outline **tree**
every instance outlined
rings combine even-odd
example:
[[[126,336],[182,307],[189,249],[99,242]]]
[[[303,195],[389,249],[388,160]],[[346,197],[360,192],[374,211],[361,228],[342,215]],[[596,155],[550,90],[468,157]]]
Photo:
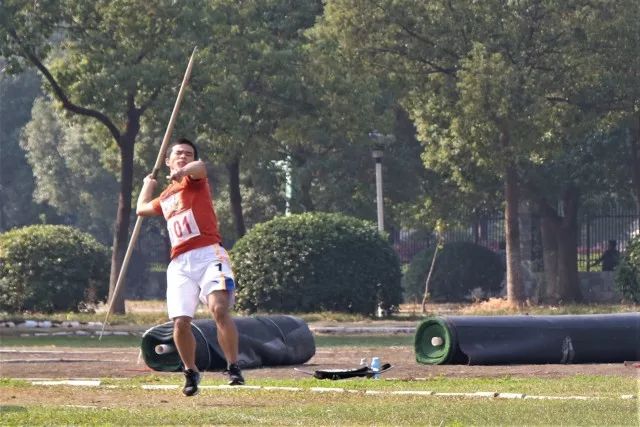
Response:
[[[416,126],[419,138],[425,145],[425,162],[427,166],[439,163],[468,176],[479,168],[504,181],[505,221],[507,236],[507,283],[509,300],[516,305],[524,302],[524,291],[520,271],[520,251],[517,210],[521,196],[519,175],[522,163],[528,161],[544,148],[542,119],[547,103],[546,95],[553,90],[562,53],[570,41],[564,16],[571,13],[571,6],[558,2],[543,3],[538,1],[512,2],[495,1],[475,2],[452,1],[412,2],[407,1],[359,2],[344,0],[328,4],[322,23],[328,36],[337,38],[343,47],[367,63],[371,72],[390,74],[404,90],[401,95],[405,106]]]
[[[367,218],[373,211],[366,182],[371,182],[372,164],[368,134],[373,126],[390,129],[393,112],[377,88],[377,82],[347,66],[349,59],[337,54],[331,45],[315,44],[309,29],[323,8],[320,1],[307,1],[289,5],[278,1],[262,2],[234,2],[222,1],[213,3],[205,12],[210,30],[198,43],[210,47],[203,51],[202,74],[194,76],[193,85],[197,94],[195,119],[207,151],[218,161],[225,164],[229,184],[230,206],[235,222],[235,234],[237,238],[245,232],[245,210],[254,203],[245,203],[245,198],[260,195],[258,206],[269,199],[269,209],[284,211],[285,205],[274,201],[268,193],[277,194],[284,203],[286,173],[290,175],[291,197],[287,200],[291,213],[317,210],[346,212]],[[405,163],[404,174],[410,175]],[[267,190],[266,182],[273,186]]]
[[[554,124],[544,137],[554,142],[553,147],[524,169],[522,179],[526,196],[534,202],[541,219],[541,231],[545,280],[544,298],[551,303],[580,299],[577,268],[577,248],[579,228],[579,212],[587,212],[595,207],[631,205],[631,188],[627,171],[619,166],[623,162],[621,154],[624,150],[624,132],[602,133],[596,116],[592,113],[584,114],[579,108],[563,105],[561,109],[553,109]]]
[[[112,2],[106,1],[87,2],[74,0],[32,2],[21,0],[9,0],[0,5],[0,26],[1,54],[8,58],[10,72],[17,72],[29,65],[35,67],[43,78],[47,91],[55,97],[60,107],[76,119],[102,125],[106,135],[102,143],[104,149],[114,148],[118,151],[119,187],[118,205],[114,229],[110,281],[110,296],[113,292],[125,252],[130,222],[134,148],[143,117],[156,109],[163,112],[169,109],[166,96],[172,93],[172,87],[181,77],[184,60],[190,49],[181,44],[181,35],[185,28],[197,27],[197,22],[181,21],[191,4],[181,2],[181,6],[160,0],[150,1]],[[116,312],[124,312],[124,300],[120,298],[113,304]],[[48,55],[58,42],[61,48],[55,58]]]
[[[611,132],[621,129],[626,130],[627,134],[622,140],[626,154],[621,163],[627,168],[638,212],[640,213],[640,32],[637,27],[640,16],[640,3],[633,0],[625,0],[614,2],[599,0],[588,4],[577,17],[574,31],[579,42],[578,51],[572,57],[572,70],[570,83],[552,99],[556,102],[569,103],[589,115],[591,120],[599,122],[599,129],[595,134]]]
[[[583,41],[590,55],[578,56],[578,64],[583,71],[576,76],[573,93],[568,98],[569,102],[580,107],[584,110],[595,110],[603,115],[602,127],[606,130],[626,129],[628,133],[623,139],[625,155],[622,164],[627,166],[636,203],[636,208],[640,213],[640,32],[637,27],[640,16],[640,3],[632,0],[625,0],[610,4],[604,1],[595,2],[583,17]]]
[[[193,76],[194,95],[193,126],[197,131],[204,149],[212,153],[215,160],[225,165],[229,187],[230,208],[234,221],[236,237],[241,237],[246,231],[242,200],[241,171],[243,167],[283,159],[273,136],[278,124],[298,108],[305,108],[298,72],[301,60],[302,31],[313,23],[321,8],[320,1],[308,1],[291,4],[275,1],[261,2],[255,1],[239,2],[221,0],[209,3],[199,10],[205,30],[192,35],[201,48],[202,67]]]
[[[0,139],[1,143],[0,152],[0,232],[16,227],[38,222],[38,216],[50,214],[46,208],[35,203],[32,199],[34,184],[33,174],[25,158],[25,154],[19,145],[20,132],[25,123],[29,120],[31,107],[34,100],[40,92],[40,86],[39,81],[35,73],[31,72],[16,76],[0,73]],[[0,60],[0,68],[4,68],[7,64]]]
[[[637,2],[588,2],[567,17],[565,27],[571,29],[572,39],[562,56],[560,71],[556,79],[564,84],[553,86],[547,97],[550,102],[545,137],[553,144],[547,144],[547,150],[538,154],[537,159],[526,168],[523,179],[528,196],[537,203],[541,218],[546,284],[546,298],[551,302],[579,300],[576,247],[578,232],[578,212],[596,204],[625,205],[629,192],[635,192],[638,199],[636,180],[640,166],[633,124],[637,113],[640,85],[638,78],[638,40],[637,21],[640,16],[640,8]]]
[[[21,140],[21,146],[26,152],[26,156],[36,181],[33,197],[36,201],[53,207],[59,215],[67,218],[67,222],[88,231],[100,241],[108,241],[115,212],[117,188],[114,176],[103,167],[99,149],[86,140],[92,138],[77,124],[65,124],[64,119],[60,118],[51,103],[43,98],[38,98],[34,103],[31,121],[24,127]]]

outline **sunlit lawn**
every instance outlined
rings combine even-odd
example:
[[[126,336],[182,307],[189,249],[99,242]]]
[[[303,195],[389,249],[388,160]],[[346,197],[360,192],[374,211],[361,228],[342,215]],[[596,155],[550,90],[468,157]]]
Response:
[[[22,381],[0,379],[0,425],[399,425],[426,425],[449,426],[476,425],[535,425],[638,426],[638,379],[618,376],[574,376],[558,378],[513,377],[493,378],[454,378],[438,377],[423,381],[378,381],[363,379],[335,381],[322,381],[307,377],[287,380],[255,379],[250,385],[266,387],[293,387],[302,389],[297,391],[249,390],[245,389],[219,390],[204,389],[193,399],[182,398],[178,389],[148,392],[140,388],[140,384],[181,384],[179,373],[162,373],[130,379],[103,379],[101,388],[55,387],[34,386]],[[140,336],[105,336],[99,344],[95,336],[11,336],[1,330],[0,346],[139,347]],[[384,336],[355,335],[315,335],[317,347],[364,346],[412,346],[413,334]],[[159,324],[166,321],[161,302],[144,302],[126,315],[113,317],[111,324],[138,326]],[[638,311],[638,307],[629,305],[582,306],[528,307],[526,311],[531,314],[582,314]],[[514,314],[495,301],[483,304],[431,306],[428,315],[493,314]],[[552,396],[555,400],[400,395],[400,391],[432,391],[438,393],[469,393],[482,392],[523,393],[530,396]],[[339,325],[347,321],[376,326],[378,319],[329,313],[299,315],[307,321]],[[102,321],[103,314],[60,313],[55,315],[24,315],[23,319]],[[394,320],[409,320],[416,323],[423,317],[417,307],[406,307]],[[202,385],[222,385],[221,376],[206,375]],[[338,387],[352,392],[313,392],[312,387]],[[567,396],[580,396],[585,399],[560,400]],[[635,395],[634,399],[622,399],[620,395]]]
[[[386,381],[364,380],[322,381],[310,379],[295,380],[257,380],[251,384],[275,387],[298,387],[298,391],[235,389],[203,389],[199,395],[190,399],[182,397],[178,389],[151,391],[140,389],[139,383],[179,383],[179,377],[150,377],[134,380],[106,380],[113,388],[95,388],[58,387],[54,389],[15,381],[0,381],[0,424],[5,425],[312,425],[534,425],[638,426],[637,400],[619,398],[620,393],[637,391],[635,381],[629,378],[580,376],[558,379],[514,378],[454,379],[440,378],[429,381]],[[412,395],[393,393],[402,390],[428,390],[440,393],[488,391],[512,392],[559,397],[580,393],[588,400],[503,399],[494,397],[451,397],[432,395]],[[353,392],[313,392],[312,387],[341,387]],[[21,397],[39,395],[37,404],[31,399],[25,402]],[[204,380],[203,385],[217,383]],[[373,395],[364,390],[380,392]]]

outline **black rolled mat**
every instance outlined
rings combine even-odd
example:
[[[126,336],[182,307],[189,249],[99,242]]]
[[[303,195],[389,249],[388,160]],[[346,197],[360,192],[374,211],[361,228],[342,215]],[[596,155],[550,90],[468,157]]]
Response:
[[[241,368],[254,368],[268,366],[303,364],[315,355],[315,343],[314,338],[306,323],[301,319],[293,316],[275,315],[273,316],[234,317],[239,336],[239,354],[238,363]],[[175,349],[161,354],[156,353],[156,346],[163,344],[174,347],[172,321],[151,328],[142,335],[141,350],[144,361],[151,368],[157,371],[180,371],[181,361]],[[218,343],[216,324],[212,319],[192,321],[192,328],[196,341],[196,364],[199,370],[213,371],[227,369],[226,359]]]
[[[640,360],[640,313],[623,313],[617,314],[526,316],[448,316],[427,318],[418,325],[415,336],[416,361],[425,364],[457,364],[480,365],[522,364],[614,363]]]

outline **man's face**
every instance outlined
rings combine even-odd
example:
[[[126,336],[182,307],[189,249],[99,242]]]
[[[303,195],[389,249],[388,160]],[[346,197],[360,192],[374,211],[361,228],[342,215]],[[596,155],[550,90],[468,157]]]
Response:
[[[179,144],[173,146],[169,156],[166,160],[166,164],[172,171],[179,169],[183,167],[187,164],[194,161],[194,150],[190,145],[186,144]]]

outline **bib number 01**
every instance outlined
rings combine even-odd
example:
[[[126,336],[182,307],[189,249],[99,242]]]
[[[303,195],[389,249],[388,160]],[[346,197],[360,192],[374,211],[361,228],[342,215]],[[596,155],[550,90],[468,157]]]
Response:
[[[188,210],[175,215],[168,219],[167,225],[172,247],[174,247],[187,240],[200,235],[200,232],[191,209]]]

